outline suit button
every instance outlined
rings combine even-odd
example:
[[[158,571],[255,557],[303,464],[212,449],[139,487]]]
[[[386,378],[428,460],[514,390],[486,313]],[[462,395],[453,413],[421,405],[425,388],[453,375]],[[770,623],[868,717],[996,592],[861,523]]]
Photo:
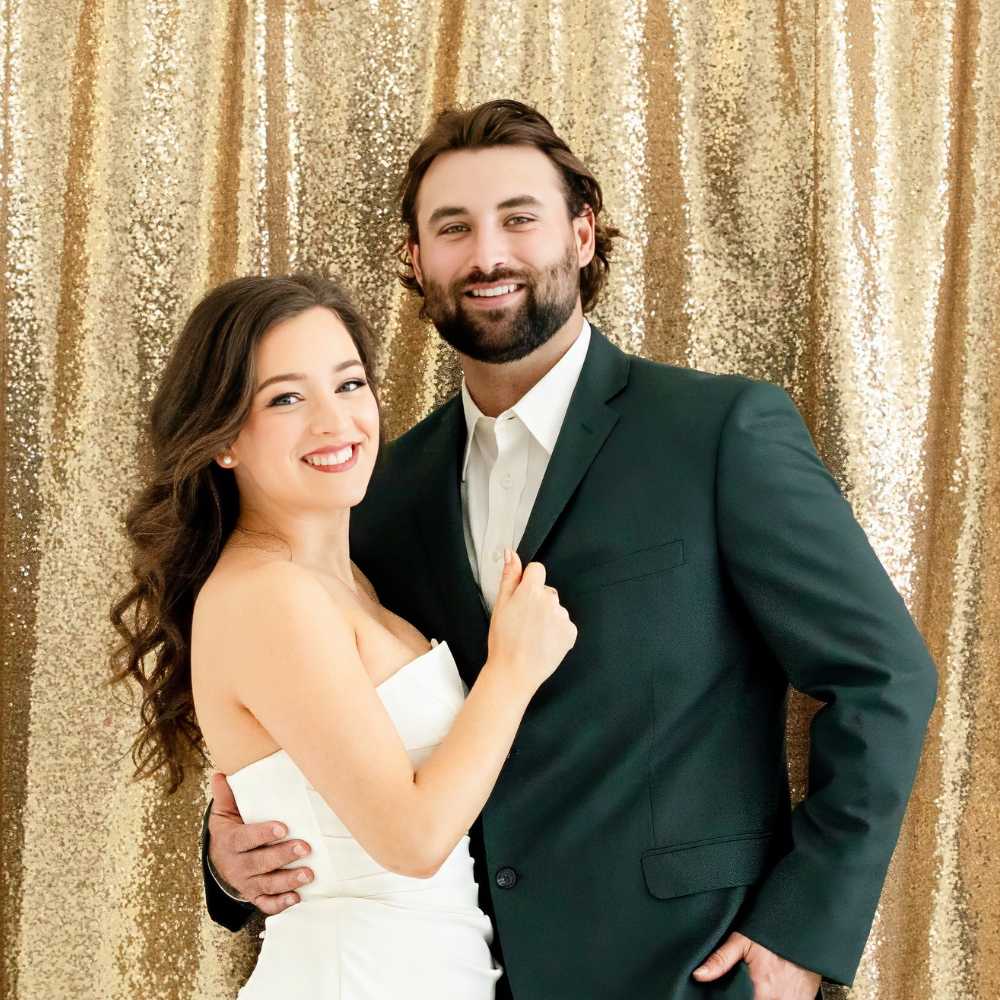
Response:
[[[502,889],[510,889],[516,884],[517,876],[514,870],[510,868],[502,868],[496,874],[495,880],[498,887]]]

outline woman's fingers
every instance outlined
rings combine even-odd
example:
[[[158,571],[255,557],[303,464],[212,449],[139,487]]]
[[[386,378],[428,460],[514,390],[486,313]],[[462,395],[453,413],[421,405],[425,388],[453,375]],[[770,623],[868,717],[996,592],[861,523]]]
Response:
[[[499,607],[504,603],[509,600],[522,578],[520,558],[512,548],[504,548],[504,566],[497,598],[495,608]]]

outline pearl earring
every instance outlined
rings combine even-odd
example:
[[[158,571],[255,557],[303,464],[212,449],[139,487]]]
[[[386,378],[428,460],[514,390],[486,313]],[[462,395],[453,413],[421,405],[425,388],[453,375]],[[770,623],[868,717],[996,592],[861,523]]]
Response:
[[[223,459],[223,463],[227,466],[231,465],[233,460],[232,457],[227,455]]]

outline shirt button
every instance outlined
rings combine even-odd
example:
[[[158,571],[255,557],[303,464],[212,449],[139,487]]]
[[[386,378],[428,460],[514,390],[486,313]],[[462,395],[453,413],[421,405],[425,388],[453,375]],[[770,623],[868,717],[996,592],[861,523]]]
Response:
[[[494,562],[499,562],[503,555],[503,551],[502,547],[498,546],[492,551],[491,555]]]
[[[511,476],[507,475],[502,479],[501,484],[504,489],[508,489],[513,485],[513,480]]]
[[[510,868],[502,868],[496,874],[495,880],[498,887],[502,889],[510,889],[516,884],[517,876],[514,870]]]

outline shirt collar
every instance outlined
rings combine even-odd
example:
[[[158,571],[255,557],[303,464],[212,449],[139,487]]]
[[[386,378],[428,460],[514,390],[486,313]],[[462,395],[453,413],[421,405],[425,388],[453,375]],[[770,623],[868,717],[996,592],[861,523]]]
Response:
[[[585,318],[581,334],[552,369],[515,404],[506,412],[516,414],[526,426],[529,432],[550,456],[554,450],[572,395],[580,376],[591,338],[591,326]],[[473,400],[463,378],[461,393],[467,428],[467,439],[462,469],[462,479],[466,479],[466,472],[476,426],[481,418],[486,419]]]

